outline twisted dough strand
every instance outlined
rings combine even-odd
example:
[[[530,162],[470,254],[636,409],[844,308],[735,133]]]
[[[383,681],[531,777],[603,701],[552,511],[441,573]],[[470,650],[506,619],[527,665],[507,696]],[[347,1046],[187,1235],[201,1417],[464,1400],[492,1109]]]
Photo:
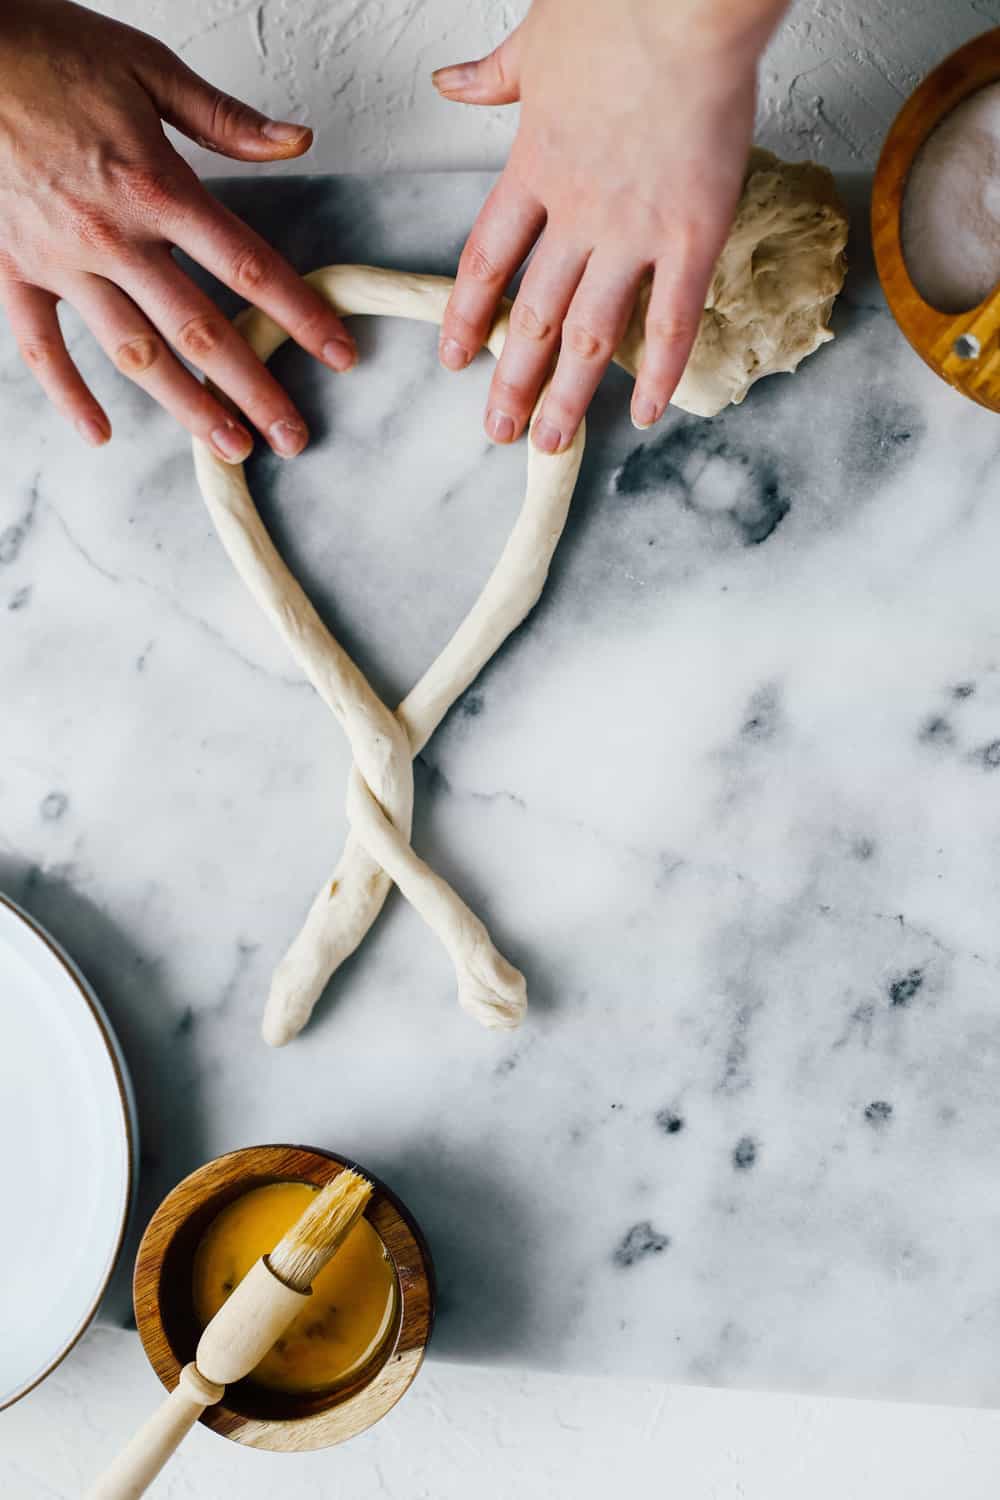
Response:
[[[348,788],[349,839],[335,871],[315,898],[302,930],[275,973],[263,1026],[265,1039],[279,1046],[301,1030],[332,973],[364,938],[394,881],[441,939],[456,969],[460,1004],[488,1026],[517,1026],[527,1004],[523,976],[496,951],[482,922],[410,848],[413,794],[412,761],[457,698],[539,598],[565,520],[582,456],[583,430],[566,452],[550,457],[529,446],[527,489],[521,511],[499,561],[478,599],[444,649],[393,716],[327,629],[272,544],[250,496],[242,467],[225,465],[204,444],[194,442],[196,473],[216,529],[235,567],[347,734],[355,756]],[[308,277],[340,313],[383,313],[439,323],[453,282],[449,279],[358,267],[329,267]],[[242,333],[260,357],[266,360],[287,336],[270,318],[253,308],[238,319]],[[489,335],[489,348],[498,356],[505,339],[508,313],[506,307]]]

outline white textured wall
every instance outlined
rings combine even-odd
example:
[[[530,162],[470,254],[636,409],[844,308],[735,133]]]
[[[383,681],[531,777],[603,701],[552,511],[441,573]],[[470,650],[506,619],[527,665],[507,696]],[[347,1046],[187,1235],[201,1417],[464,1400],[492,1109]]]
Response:
[[[157,1490],[165,1499],[234,1493],[426,1500],[582,1499],[649,1486],[693,1500],[934,1500],[949,1493],[971,1500],[994,1496],[1000,1457],[1000,1416],[618,1385],[434,1365],[384,1426],[339,1454],[278,1460],[228,1447],[200,1430]],[[438,101],[427,79],[432,67],[485,50],[503,35],[523,7],[492,0],[116,0],[102,9],[160,34],[196,69],[275,115],[307,119],[319,132],[309,169],[331,171],[499,165],[513,129],[514,112],[461,110]],[[1000,19],[1000,0],[800,0],[765,63],[759,135],[767,145],[845,166],[872,163],[886,125],[915,79],[944,52]],[[132,1336],[98,1329],[44,1387],[0,1419],[0,1493],[12,1500],[71,1500],[108,1446],[109,1437],[140,1418],[159,1391]]]
[[[432,68],[490,50],[526,11],[524,0],[217,0],[105,0],[98,8],[152,31],[171,44],[191,66],[270,113],[309,121],[318,131],[309,169],[328,172],[500,165],[514,130],[514,110],[464,108],[439,100],[428,79]],[[885,127],[913,83],[934,61],[972,35],[1000,22],[1000,0],[798,0],[771,49],[764,67],[759,135],[764,144],[843,165],[873,162]],[[203,168],[206,154],[191,152]]]

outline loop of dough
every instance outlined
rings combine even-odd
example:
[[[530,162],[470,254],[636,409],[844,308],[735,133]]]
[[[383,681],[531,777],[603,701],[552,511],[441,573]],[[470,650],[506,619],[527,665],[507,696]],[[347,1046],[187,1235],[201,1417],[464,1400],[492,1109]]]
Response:
[[[431,666],[393,715],[321,621],[310,601],[279,555],[256,510],[241,466],[225,464],[200,440],[193,443],[197,479],[220,540],[242,579],[346,733],[354,755],[347,800],[350,833],[337,867],[316,896],[303,927],[275,972],[263,1025],[264,1038],[275,1046],[287,1042],[304,1026],[330,977],[364,938],[394,881],[442,941],[455,967],[460,1004],[488,1027],[510,1027],[519,1024],[527,1002],[524,977],[496,951],[484,925],[438,875],[416,856],[410,845],[413,799],[412,759],[489,659],[538,601],[567,515],[583,452],[583,426],[568,449],[559,455],[542,455],[529,442],[525,499],[504,550],[475,604]],[[332,266],[306,276],[340,314],[384,314],[440,323],[453,279],[358,266]],[[269,359],[288,334],[258,309],[248,309],[236,324],[260,359]],[[506,336],[509,307],[506,303],[489,336],[488,349],[498,357]]]

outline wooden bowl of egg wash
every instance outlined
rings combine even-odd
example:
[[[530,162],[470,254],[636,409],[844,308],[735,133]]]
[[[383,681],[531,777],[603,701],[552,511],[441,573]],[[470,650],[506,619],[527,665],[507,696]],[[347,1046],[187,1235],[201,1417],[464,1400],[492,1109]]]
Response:
[[[1000,407],[1000,28],[971,40],[932,71],[903,106],[885,141],[873,185],[872,227],[876,266],[891,312],[913,347],[938,375],[969,398],[997,412]]]
[[[212,1161],[183,1180],[160,1205],[141,1240],[134,1276],[134,1304],[139,1333],[153,1368],[171,1393],[89,1492],[88,1500],[129,1500],[143,1493],[196,1420],[233,1441],[279,1451],[300,1451],[334,1445],[367,1429],[389,1410],[414,1382],[434,1323],[434,1278],[428,1247],[410,1213],[387,1187],[333,1154],[288,1145],[241,1149]]]

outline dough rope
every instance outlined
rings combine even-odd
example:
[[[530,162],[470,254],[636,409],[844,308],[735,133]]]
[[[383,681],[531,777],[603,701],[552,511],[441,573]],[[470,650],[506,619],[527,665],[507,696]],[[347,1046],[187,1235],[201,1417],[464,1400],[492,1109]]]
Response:
[[[479,597],[446,646],[393,714],[323,624],[268,536],[248,490],[242,466],[226,465],[198,440],[193,444],[198,481],[218,534],[237,571],[347,735],[354,757],[346,798],[350,830],[340,861],[313,901],[303,926],[275,971],[261,1029],[267,1042],[281,1046],[302,1030],[330,977],[363,940],[395,882],[437,935],[454,963],[460,1004],[488,1027],[516,1027],[527,1005],[524,977],[497,952],[483,923],[410,846],[414,794],[412,762],[459,696],[538,601],[564,524],[583,455],[584,427],[561,455],[541,455],[529,442],[525,498],[503,552]],[[704,417],[743,399],[752,382],[773,371],[789,371],[832,335],[827,320],[843,279],[847,223],[829,172],[810,163],[790,164],[755,148],[730,237],[717,263],[697,339],[672,403]],[[332,266],[306,276],[341,315],[380,314],[441,323],[453,280],[361,266]],[[288,334],[258,309],[248,309],[236,324],[260,359],[267,361]],[[649,286],[646,282],[614,361],[634,376],[641,364]],[[489,335],[488,348],[499,357],[506,335],[510,304],[505,304]]]
[[[516,1027],[524,1014],[527,993],[523,976],[497,952],[484,925],[446,882],[415,854],[410,845],[413,802],[412,760],[459,696],[538,600],[567,515],[585,443],[582,428],[570,448],[558,455],[542,455],[528,444],[528,478],[521,510],[499,560],[471,611],[394,715],[381,701],[361,672],[325,626],[271,541],[250,495],[242,466],[225,465],[202,442],[194,441],[195,472],[215,528],[235,568],[315,688],[341,723],[355,755],[346,800],[351,831],[341,861],[315,898],[303,928],[276,971],[264,1019],[264,1038],[278,1046],[301,1030],[333,972],[356,949],[381,909],[391,884],[395,882],[440,939],[455,967],[460,1004],[488,1027]],[[453,280],[347,265],[326,268],[307,277],[341,314],[380,313],[440,323]],[[241,333],[264,360],[288,337],[268,316],[253,308],[237,319]],[[488,348],[498,356],[507,333],[506,306],[489,335]]]

